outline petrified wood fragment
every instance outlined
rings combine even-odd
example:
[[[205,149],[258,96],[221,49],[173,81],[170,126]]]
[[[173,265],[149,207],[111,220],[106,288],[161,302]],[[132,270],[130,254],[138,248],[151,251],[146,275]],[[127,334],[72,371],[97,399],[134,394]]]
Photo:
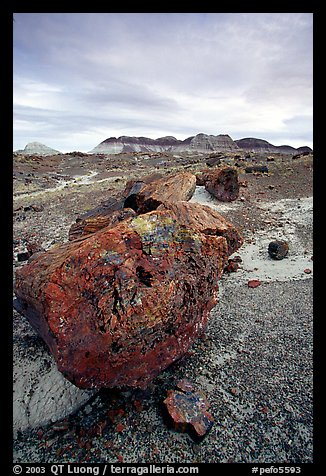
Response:
[[[206,190],[209,192],[219,200],[222,201],[233,201],[237,199],[239,195],[239,190],[238,175],[237,170],[231,167],[223,167],[225,168],[216,169],[215,171],[208,175],[205,185]]]
[[[106,227],[87,237],[54,247],[38,256],[31,262],[16,271],[15,291],[23,312],[46,342],[56,361],[59,369],[71,382],[82,388],[120,387],[125,386],[146,387],[150,380],[174,361],[186,353],[195,340],[205,329],[209,312],[217,302],[218,280],[227,262],[229,251],[227,240],[224,236],[207,235],[196,229],[180,224],[173,211],[165,210],[151,212],[134,218],[130,218],[112,228]]]
[[[68,238],[71,241],[76,239],[93,233],[105,227],[112,227],[123,221],[128,218],[136,215],[135,211],[129,208],[114,210],[107,208],[103,208],[99,209],[95,209],[90,213],[80,216],[82,217],[77,218],[76,223],[72,224],[69,231]]]
[[[192,437],[203,438],[212,427],[214,420],[213,416],[208,411],[210,406],[205,395],[201,391],[196,391],[192,388],[181,388],[181,391],[177,390],[168,390],[167,398],[163,402],[165,405],[172,422],[172,426],[177,430],[183,432],[189,432]]]

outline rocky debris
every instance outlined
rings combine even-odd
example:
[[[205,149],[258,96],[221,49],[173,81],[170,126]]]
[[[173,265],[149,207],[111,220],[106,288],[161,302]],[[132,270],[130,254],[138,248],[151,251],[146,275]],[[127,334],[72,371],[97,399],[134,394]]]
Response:
[[[41,254],[16,272],[15,291],[23,313],[46,342],[60,370],[72,383],[81,388],[121,387],[126,386],[144,388],[162,370],[186,353],[198,336],[204,332],[209,313],[217,301],[218,280],[227,262],[230,248],[234,250],[241,245],[242,239],[231,233],[234,238],[228,240],[227,226],[220,217],[216,217],[216,228],[224,228],[224,236],[214,236],[213,224],[214,216],[209,216],[209,228],[204,226],[207,215],[197,227],[183,225],[176,216],[183,216],[177,206],[171,210],[154,211],[134,218],[129,218],[112,228],[106,227],[87,237],[56,246]],[[187,183],[196,183],[192,175]]]
[[[17,253],[17,261],[20,262],[27,261],[29,259],[30,255],[28,251],[21,251]]]
[[[164,177],[158,180],[153,181],[140,188],[138,192],[134,190],[131,195],[132,188],[125,202],[125,206],[128,206],[133,209],[138,213],[145,213],[157,209],[158,206],[163,203],[174,203],[180,201],[186,201],[190,200],[195,191],[196,185],[196,176],[188,172],[184,172],[168,177]]]
[[[299,153],[292,156],[292,159],[295,160],[302,157],[310,155],[312,152],[313,151],[309,148],[303,147],[299,148],[297,150]]]
[[[287,242],[283,240],[275,240],[271,242],[270,242],[268,246],[268,253],[271,258],[275,260],[281,260],[287,256],[289,248],[289,246]]]
[[[214,167],[218,165],[220,165],[222,156],[220,155],[222,154],[218,154],[216,155],[210,156],[206,161],[206,165],[209,167]]]
[[[216,198],[221,201],[225,201],[229,202],[237,199],[239,195],[239,190],[238,175],[237,170],[231,167],[224,167],[216,170],[208,175],[205,182],[205,186],[206,190],[212,194]]]
[[[183,432],[188,432],[195,439],[202,439],[212,427],[214,422],[214,418],[208,411],[210,405],[204,393],[200,391],[195,391],[191,382],[186,382],[182,381],[177,384],[177,387],[181,390],[168,390],[167,397],[163,402],[166,408],[174,429]]]
[[[14,209],[13,213],[15,215],[20,212],[26,212],[31,211],[40,212],[44,210],[44,208],[42,205],[32,204],[31,205],[23,206],[17,207],[19,208]]]
[[[245,167],[245,172],[248,173],[268,173],[268,167],[264,165],[252,165],[254,166],[249,166]]]
[[[26,261],[34,254],[41,251],[44,251],[44,249],[40,243],[33,238],[31,238],[28,240],[22,238],[18,240],[13,240],[13,256],[14,262],[21,262]]]

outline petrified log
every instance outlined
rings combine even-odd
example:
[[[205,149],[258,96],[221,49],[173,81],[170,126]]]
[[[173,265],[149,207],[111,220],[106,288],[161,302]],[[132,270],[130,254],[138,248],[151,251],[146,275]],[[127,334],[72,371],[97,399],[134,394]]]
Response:
[[[155,210],[162,202],[169,202],[173,203],[179,201],[186,201],[190,200],[195,191],[196,185],[196,176],[188,172],[184,173],[180,173],[169,177],[165,177],[147,184],[139,190],[134,190],[132,194],[132,200],[128,197],[125,202],[125,206],[132,208],[138,213],[144,213]]]
[[[155,173],[150,175],[147,175],[139,179],[133,180],[129,180],[126,185],[123,195],[125,199],[124,203],[124,207],[128,208],[129,207],[133,208],[132,204],[134,203],[136,196],[146,185],[154,181],[156,181],[162,178],[162,173]]]
[[[210,310],[217,302],[218,280],[227,262],[229,251],[227,240],[224,236],[205,235],[195,227],[188,227],[179,223],[173,211],[164,210],[152,212],[127,220],[112,228],[107,227],[85,238],[54,247],[16,271],[15,292],[23,312],[46,342],[57,363],[58,368],[72,383],[81,388],[121,387],[127,386],[144,388],[161,371],[174,361],[184,355],[199,335],[204,332]]]
[[[239,190],[238,175],[237,170],[231,167],[223,167],[225,168],[216,169],[215,171],[208,175],[205,185],[206,190],[209,192],[219,200],[222,201],[233,201],[237,199],[239,195]]]

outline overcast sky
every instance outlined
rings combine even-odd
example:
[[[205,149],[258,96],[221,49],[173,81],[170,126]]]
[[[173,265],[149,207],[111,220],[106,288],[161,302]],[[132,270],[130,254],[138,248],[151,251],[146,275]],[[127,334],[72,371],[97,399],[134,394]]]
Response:
[[[14,150],[24,148],[28,142],[37,141],[64,152],[76,150],[88,151],[108,137],[125,135],[155,138],[170,135],[183,139],[201,132],[209,134],[228,134],[234,139],[253,137],[264,139],[276,145],[287,144],[296,147],[307,145],[312,146],[312,41],[313,13],[14,13]]]

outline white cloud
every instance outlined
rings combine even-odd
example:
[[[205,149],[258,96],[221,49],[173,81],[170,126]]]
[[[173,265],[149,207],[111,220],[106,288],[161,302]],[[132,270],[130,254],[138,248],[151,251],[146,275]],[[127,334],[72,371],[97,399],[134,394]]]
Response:
[[[301,13],[218,14],[127,13],[115,14],[29,14],[15,15],[14,34],[14,124],[15,148],[23,148],[26,142],[38,139],[41,131],[45,143],[60,141],[68,149],[90,149],[110,135],[146,135],[156,137],[168,134],[182,138],[200,132],[216,134],[228,133],[235,138],[241,136],[255,136],[269,140],[278,134],[287,142],[305,137],[311,144],[312,138],[311,118],[312,114],[312,14]],[[299,129],[288,121],[295,117],[307,117]]]

